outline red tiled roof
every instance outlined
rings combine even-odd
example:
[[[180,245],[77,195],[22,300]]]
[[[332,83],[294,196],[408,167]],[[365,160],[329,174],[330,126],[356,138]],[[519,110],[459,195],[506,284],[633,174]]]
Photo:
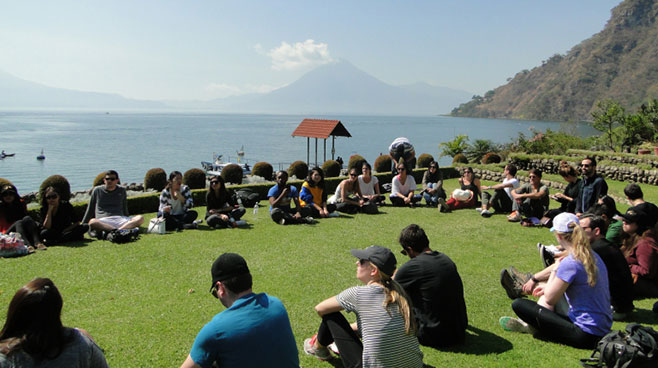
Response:
[[[304,119],[291,135],[296,136],[325,139],[332,135],[337,136],[351,137],[351,135],[342,124],[339,120]]]

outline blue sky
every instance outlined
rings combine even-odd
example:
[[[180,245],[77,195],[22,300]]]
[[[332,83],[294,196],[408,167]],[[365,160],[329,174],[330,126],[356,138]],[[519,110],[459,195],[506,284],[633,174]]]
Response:
[[[187,1],[151,0],[129,1],[28,1],[0,0],[0,69],[16,76],[51,86],[82,90],[117,93],[127,97],[146,99],[209,99],[254,92],[264,92],[287,85],[318,65],[343,59],[383,81],[394,85],[424,82],[481,94],[504,83],[518,71],[535,67],[555,53],[564,53],[581,41],[602,30],[618,0],[555,0],[542,2],[525,0],[345,1]]]

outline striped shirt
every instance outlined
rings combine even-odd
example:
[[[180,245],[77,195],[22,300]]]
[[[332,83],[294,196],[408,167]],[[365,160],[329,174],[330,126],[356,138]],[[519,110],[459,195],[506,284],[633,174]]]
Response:
[[[192,194],[190,188],[186,185],[182,185],[180,189],[180,193],[185,199],[184,204],[177,211],[176,204],[173,200],[171,193],[169,189],[164,189],[161,194],[159,202],[159,207],[158,212],[163,212],[165,207],[170,206],[173,208],[171,214],[174,215],[184,214],[188,210],[193,207],[193,199]],[[178,201],[180,205],[180,201]]]
[[[406,335],[404,318],[400,315],[397,304],[389,304],[387,308],[382,307],[385,297],[384,287],[373,284],[364,286],[358,286],[347,289],[339,294],[336,298],[339,304],[348,312],[356,313],[358,327],[363,341],[363,367],[423,367],[422,361],[423,355],[419,347],[419,342],[414,334]]]

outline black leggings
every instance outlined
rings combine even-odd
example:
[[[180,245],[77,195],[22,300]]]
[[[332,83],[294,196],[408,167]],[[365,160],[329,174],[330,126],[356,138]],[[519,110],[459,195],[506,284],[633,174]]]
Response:
[[[62,232],[57,230],[49,229],[43,229],[40,234],[45,244],[49,246],[56,244],[67,242],[80,241],[84,239],[84,235],[89,229],[88,225],[78,224],[70,230]]]
[[[584,332],[581,328],[577,326],[567,317],[556,313],[539,305],[535,302],[531,300],[518,298],[512,304],[512,308],[519,318],[533,327],[538,331],[538,335],[553,341],[565,344],[573,347],[591,349],[595,348],[601,337]]]
[[[211,215],[207,213],[205,218],[206,222],[209,227],[213,227],[224,228],[231,227],[230,218],[236,221],[240,219],[246,212],[246,209],[242,207],[232,209],[229,213],[225,213],[229,218],[229,220],[225,221],[221,219],[220,214],[213,214]]]
[[[38,225],[31,217],[25,215],[25,217],[15,222],[9,228],[6,232],[15,232],[20,234],[23,240],[25,245],[30,246],[34,246],[41,242]]]
[[[172,215],[166,212],[162,213],[158,213],[158,217],[165,217],[165,230],[169,231],[181,229],[186,229],[195,228],[192,224],[198,216],[197,212],[193,210],[186,210],[185,213],[177,215]]]
[[[340,353],[341,360],[345,368],[358,368],[362,367],[362,358],[363,346],[361,341],[341,312],[335,312],[323,316],[317,335],[317,340],[320,345],[327,346],[334,341]]]

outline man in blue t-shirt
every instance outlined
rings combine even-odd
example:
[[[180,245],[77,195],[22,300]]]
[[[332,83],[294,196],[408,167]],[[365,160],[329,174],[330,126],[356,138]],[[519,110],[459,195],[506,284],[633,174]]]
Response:
[[[300,206],[298,189],[292,185],[287,185],[288,175],[286,171],[281,170],[277,172],[276,177],[277,184],[270,188],[267,196],[270,203],[270,215],[273,221],[282,225],[306,223],[314,223],[313,218],[308,216],[310,213],[301,214],[303,210],[309,210]],[[295,205],[294,211],[290,205],[291,200]]]
[[[227,309],[217,315],[201,329],[195,340],[190,353],[180,368],[211,367],[214,363],[219,367],[238,367],[243,368],[254,367],[299,367],[299,360],[297,348],[286,309],[278,298],[262,293],[258,294],[252,293],[252,277],[244,258],[234,253],[224,253],[216,259],[211,268],[212,281],[211,294],[218,299]]]

